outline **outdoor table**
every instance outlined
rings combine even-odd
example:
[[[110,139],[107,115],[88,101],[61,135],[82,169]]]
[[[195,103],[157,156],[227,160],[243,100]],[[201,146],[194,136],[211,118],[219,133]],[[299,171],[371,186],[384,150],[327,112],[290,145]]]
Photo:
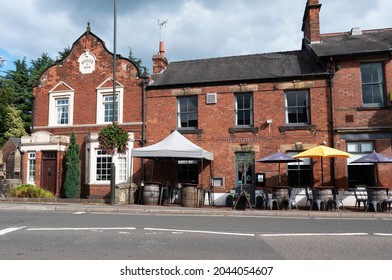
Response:
[[[383,187],[379,187],[373,186],[375,187],[367,187],[368,201],[372,204],[375,209],[374,209],[377,213],[377,205],[381,206],[380,207],[380,211],[383,211],[383,204],[384,200],[386,200],[388,196],[389,188]]]

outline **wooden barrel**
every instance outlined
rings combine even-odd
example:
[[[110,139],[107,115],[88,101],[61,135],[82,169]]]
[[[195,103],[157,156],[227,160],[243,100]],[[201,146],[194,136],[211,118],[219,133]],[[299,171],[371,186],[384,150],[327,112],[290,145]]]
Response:
[[[181,199],[181,205],[184,207],[192,207],[194,208],[199,207],[198,198],[200,199],[200,192],[197,188],[197,185],[183,184],[182,188]]]
[[[151,184],[149,185],[145,185],[143,189],[143,201],[145,205],[158,205],[159,199],[160,189],[159,185],[155,184]]]
[[[274,187],[272,190],[272,197],[276,199],[277,199],[279,205],[279,209],[283,209],[285,206],[284,204],[286,199],[289,197],[289,190],[288,188],[284,188]]]

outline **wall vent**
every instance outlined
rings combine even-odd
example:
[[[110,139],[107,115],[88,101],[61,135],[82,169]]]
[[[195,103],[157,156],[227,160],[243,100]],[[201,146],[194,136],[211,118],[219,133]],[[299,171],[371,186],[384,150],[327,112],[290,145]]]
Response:
[[[206,96],[206,104],[216,104],[217,102],[217,93],[207,93]]]

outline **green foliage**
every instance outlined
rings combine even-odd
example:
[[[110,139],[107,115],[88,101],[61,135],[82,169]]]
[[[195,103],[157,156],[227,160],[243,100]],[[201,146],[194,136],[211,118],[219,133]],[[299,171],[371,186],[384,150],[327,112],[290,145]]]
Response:
[[[6,108],[6,114],[5,119],[3,123],[5,129],[5,133],[4,135],[9,138],[12,137],[19,137],[23,136],[27,134],[24,128],[24,124],[22,119],[21,116],[21,111],[9,105]]]
[[[242,175],[242,181],[243,181],[245,177],[247,172],[251,167],[254,163],[255,158],[255,154],[252,152],[248,153],[247,152],[246,156],[241,157],[237,157],[236,161],[237,161],[238,170]]]
[[[16,188],[12,188],[10,191],[11,195],[15,197],[39,198],[54,198],[54,194],[50,192],[49,191],[33,185],[29,184],[23,184],[21,185],[20,185]]]
[[[56,60],[59,60],[57,61],[65,59],[70,53],[71,52],[71,48],[69,46],[65,48],[64,47],[63,51],[58,52],[58,57],[57,55]]]
[[[99,148],[100,148],[106,151],[106,153],[111,154],[119,153],[122,154],[126,152],[128,148],[128,137],[129,139],[128,133],[124,128],[118,125],[118,123],[113,123],[101,129],[98,136]]]
[[[73,131],[70,138],[70,144],[66,152],[66,170],[65,179],[63,187],[63,196],[67,198],[73,198],[77,197],[80,180],[80,162],[79,155],[80,149],[76,141],[75,133]]]
[[[148,71],[147,67],[143,66],[142,64],[142,60],[138,58],[134,57],[131,47],[129,47],[129,57],[128,57],[134,64],[138,69],[139,71],[143,76],[147,76],[148,75]]]

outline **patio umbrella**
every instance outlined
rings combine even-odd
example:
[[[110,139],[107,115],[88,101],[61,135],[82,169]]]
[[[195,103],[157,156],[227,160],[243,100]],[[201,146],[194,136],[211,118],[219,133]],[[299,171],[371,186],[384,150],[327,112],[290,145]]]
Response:
[[[368,154],[357,159],[351,162],[352,163],[375,163],[373,164],[382,163],[392,163],[392,158],[376,152],[374,150],[372,153]],[[377,169],[375,169],[376,184],[378,184],[378,176]]]
[[[322,186],[323,184],[323,158],[347,158],[351,156],[349,153],[323,145],[320,145],[313,148],[307,150],[298,154],[293,156],[293,158],[320,158],[321,160],[321,170]]]
[[[265,157],[261,158],[255,162],[272,163],[278,163],[278,169],[279,187],[281,183],[280,167],[280,163],[296,162],[301,160],[299,160],[294,158],[284,153],[282,153],[278,151],[278,152],[275,153]]]

